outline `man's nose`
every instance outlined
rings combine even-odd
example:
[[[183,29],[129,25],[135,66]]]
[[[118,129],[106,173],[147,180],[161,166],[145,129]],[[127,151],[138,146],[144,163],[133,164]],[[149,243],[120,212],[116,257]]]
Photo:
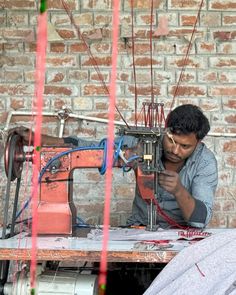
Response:
[[[177,144],[175,144],[172,149],[172,153],[177,155],[179,152],[179,145]]]

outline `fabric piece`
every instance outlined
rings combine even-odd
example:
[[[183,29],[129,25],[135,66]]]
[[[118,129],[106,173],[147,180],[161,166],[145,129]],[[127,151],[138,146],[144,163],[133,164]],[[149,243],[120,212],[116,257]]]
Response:
[[[236,290],[234,287],[234,283],[236,279],[236,229],[232,229],[211,236],[188,247],[183,249],[180,253],[173,258],[156,278],[145,292],[143,295],[196,295],[221,295],[225,294],[236,295]]]
[[[192,240],[195,239],[201,239],[207,237],[211,235],[210,231],[185,230],[178,230],[174,229],[164,230],[159,228],[156,232],[148,231],[144,229],[126,228],[118,228],[116,229],[109,230],[109,238],[111,241],[120,240],[132,240],[136,241],[145,240],[170,240],[174,241],[180,239]],[[103,240],[103,233],[102,229],[91,229],[87,236],[89,239],[96,240]]]

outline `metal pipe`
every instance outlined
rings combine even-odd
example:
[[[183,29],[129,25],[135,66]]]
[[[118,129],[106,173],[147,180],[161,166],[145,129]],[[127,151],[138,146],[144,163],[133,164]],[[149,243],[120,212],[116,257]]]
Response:
[[[72,113],[68,113],[66,109],[65,109],[55,113],[57,112],[42,112],[43,117],[44,116],[52,116],[56,117],[60,120],[60,124],[59,137],[61,138],[63,135],[64,128],[65,122],[65,117],[63,117],[63,111],[66,116],[66,118],[72,118],[76,119],[89,121],[94,122],[103,123],[107,124],[109,121],[108,119],[92,117],[83,115],[77,115]],[[24,111],[9,111],[8,115],[4,129],[4,131],[8,131],[10,123],[12,116],[17,115],[21,116],[25,115],[30,116],[34,116],[38,114],[36,112]],[[236,137],[236,133],[223,133],[211,132],[206,136],[219,137]],[[114,121],[114,124],[118,126],[126,126],[126,124],[122,121]],[[133,126],[135,125],[131,125],[129,126]],[[143,125],[138,125],[141,126]]]

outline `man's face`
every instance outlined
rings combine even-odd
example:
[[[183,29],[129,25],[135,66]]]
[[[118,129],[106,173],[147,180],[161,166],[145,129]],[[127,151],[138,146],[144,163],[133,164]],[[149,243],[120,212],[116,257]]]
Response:
[[[174,163],[178,163],[183,161],[189,157],[193,152],[198,144],[199,140],[196,139],[196,137],[195,133],[191,133],[187,135],[183,134],[172,134],[171,132],[167,132],[164,136],[163,141],[163,145],[164,155],[165,159],[169,161]]]

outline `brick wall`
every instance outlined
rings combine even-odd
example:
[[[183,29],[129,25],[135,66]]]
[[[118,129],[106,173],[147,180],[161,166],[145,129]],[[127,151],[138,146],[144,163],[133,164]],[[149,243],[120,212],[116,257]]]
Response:
[[[236,151],[236,140],[233,136],[236,131],[236,74],[236,4],[234,0],[204,0],[202,8],[183,76],[177,93],[176,104],[191,103],[199,105],[210,119],[213,133],[220,133],[220,136],[208,136],[205,141],[215,153],[219,163],[219,185],[217,191],[212,226],[231,227],[236,226],[236,187],[235,183]],[[151,64],[153,68],[153,91],[157,100],[164,103],[167,112],[172,100],[184,62],[187,49],[201,0],[153,0],[154,12],[151,18],[150,0],[134,0],[134,24],[135,62],[138,100],[138,108],[144,100],[151,100]],[[44,111],[57,112],[64,107],[70,109],[73,113],[103,118],[107,118],[109,103],[107,94],[100,80],[86,46],[78,36],[78,31],[72,24],[61,2],[49,0],[48,5],[48,32],[47,65],[44,98]],[[30,111],[34,95],[34,80],[38,1],[0,0],[0,66],[0,129],[4,129],[9,110]],[[112,27],[112,0],[65,0],[73,16],[73,20],[80,31],[96,61],[102,77],[108,86],[111,73]],[[121,0],[120,5],[120,27],[117,84],[117,106],[128,123],[134,119],[134,83],[131,30],[132,18],[129,0]],[[74,196],[80,216],[89,222],[98,223],[102,221],[104,177],[99,175],[97,171],[93,170],[76,171],[76,182],[74,186]],[[130,212],[134,191],[134,178],[132,172],[123,176],[121,171],[114,170],[114,181],[111,214],[112,225],[123,223]],[[87,121],[79,121],[70,119],[66,123],[64,135],[75,134],[83,137],[100,139],[106,135],[106,125]],[[44,117],[43,133],[55,135],[59,132],[58,120],[53,117]],[[10,127],[22,125],[30,126],[31,116],[13,116]],[[157,36],[157,29],[166,18],[168,22],[168,29],[163,36]],[[152,43],[153,53],[151,63],[149,32],[152,18],[154,35]],[[4,196],[6,181],[5,177],[1,177],[0,184],[1,195]],[[116,121],[121,119],[116,112]],[[3,149],[1,140],[1,159]]]

